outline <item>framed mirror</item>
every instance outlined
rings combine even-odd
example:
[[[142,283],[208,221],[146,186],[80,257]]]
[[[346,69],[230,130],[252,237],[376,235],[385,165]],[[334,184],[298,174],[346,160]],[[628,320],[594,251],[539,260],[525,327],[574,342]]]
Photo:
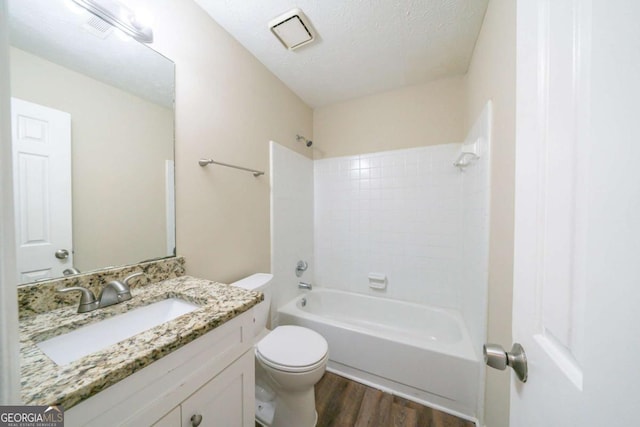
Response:
[[[20,284],[119,265],[127,265],[175,255],[174,130],[174,64],[170,60],[118,30],[69,0],[21,0],[9,2],[12,111],[12,134],[18,275]]]

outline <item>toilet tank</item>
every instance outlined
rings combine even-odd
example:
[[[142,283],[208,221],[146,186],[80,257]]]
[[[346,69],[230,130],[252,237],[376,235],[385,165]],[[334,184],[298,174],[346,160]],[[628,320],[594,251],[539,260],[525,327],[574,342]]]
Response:
[[[272,296],[271,282],[273,278],[273,274],[263,273],[257,273],[230,284],[230,285],[252,291],[261,292],[264,294],[264,300],[254,307],[254,336],[256,336],[266,329],[267,323],[269,316],[269,312]]]

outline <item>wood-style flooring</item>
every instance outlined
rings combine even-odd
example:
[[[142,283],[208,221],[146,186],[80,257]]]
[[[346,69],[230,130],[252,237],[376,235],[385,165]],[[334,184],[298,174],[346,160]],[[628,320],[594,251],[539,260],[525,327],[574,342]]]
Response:
[[[318,412],[318,427],[463,427],[475,427],[474,423],[454,416],[381,391],[350,380],[327,371],[315,388],[316,396],[316,408]]]
[[[475,427],[474,423],[454,416],[384,392],[364,385],[329,372],[326,372],[315,388],[316,406],[318,417],[317,427]]]

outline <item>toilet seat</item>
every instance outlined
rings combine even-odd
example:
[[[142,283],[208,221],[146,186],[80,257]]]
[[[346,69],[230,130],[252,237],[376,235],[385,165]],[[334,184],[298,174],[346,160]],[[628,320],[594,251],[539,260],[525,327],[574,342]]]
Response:
[[[311,371],[323,365],[326,361],[328,354],[328,343],[320,334],[307,328],[290,325],[278,326],[256,345],[256,356],[266,365],[274,369],[281,371],[295,373]]]

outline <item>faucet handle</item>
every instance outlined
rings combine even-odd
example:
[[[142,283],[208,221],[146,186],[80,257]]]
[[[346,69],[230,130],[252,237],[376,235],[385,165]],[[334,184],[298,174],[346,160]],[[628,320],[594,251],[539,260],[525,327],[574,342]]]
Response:
[[[308,263],[305,261],[301,260],[297,262],[296,266],[295,273],[297,277],[301,277],[304,272],[308,269]]]
[[[312,290],[312,285],[313,284],[301,281],[300,281],[298,285],[298,288],[301,289]]]
[[[122,281],[122,282],[127,288],[130,287],[129,283],[128,283],[130,279],[141,276],[145,276],[147,275],[143,272],[137,272],[125,277]]]
[[[57,290],[57,292],[62,293],[67,293],[76,291],[81,292],[80,302],[78,308],[78,313],[82,313],[94,310],[98,307],[98,302],[95,296],[91,290],[78,286],[70,287]]]

